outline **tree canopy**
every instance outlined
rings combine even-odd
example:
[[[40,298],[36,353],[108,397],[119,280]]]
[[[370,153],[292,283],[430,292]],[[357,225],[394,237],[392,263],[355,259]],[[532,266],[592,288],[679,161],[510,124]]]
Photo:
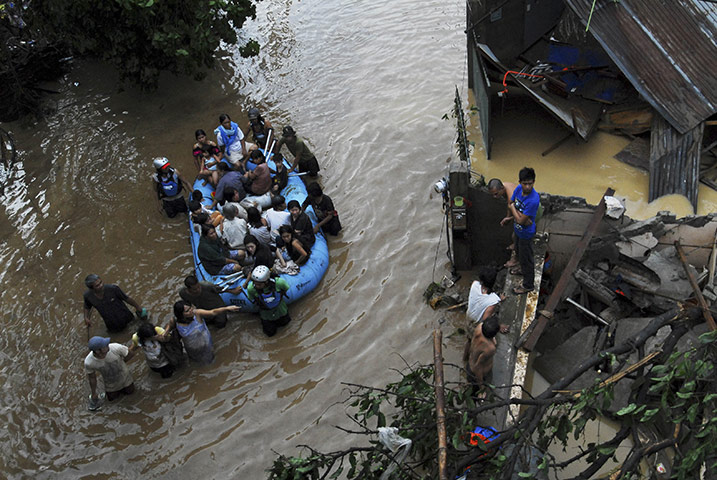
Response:
[[[243,26],[246,19],[255,17],[256,7],[252,0],[34,0],[23,9],[23,16],[28,26],[50,40],[65,43],[74,51],[80,54],[96,56],[112,64],[118,69],[123,80],[129,80],[149,89],[156,87],[160,71],[165,70],[179,74],[188,74],[202,79],[206,69],[212,66],[215,52],[222,42],[233,44],[237,42],[237,30]],[[240,50],[246,56],[258,53],[258,43],[252,40]]]

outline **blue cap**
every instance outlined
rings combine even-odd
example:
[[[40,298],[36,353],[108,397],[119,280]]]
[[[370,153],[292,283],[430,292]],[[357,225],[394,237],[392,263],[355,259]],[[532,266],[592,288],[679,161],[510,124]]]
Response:
[[[89,350],[96,351],[104,348],[108,346],[110,342],[110,338],[102,337],[98,336],[94,336],[89,340],[88,345]]]

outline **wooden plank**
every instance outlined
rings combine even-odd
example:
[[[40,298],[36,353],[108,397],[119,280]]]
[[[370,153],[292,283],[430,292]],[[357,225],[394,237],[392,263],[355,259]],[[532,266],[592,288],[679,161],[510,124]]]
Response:
[[[711,313],[694,276],[689,268],[686,258],[678,239],[674,244],[687,276],[697,298],[699,305],[702,310],[703,316],[711,330],[717,330],[717,325]]]
[[[597,230],[606,210],[605,200],[604,197],[613,195],[615,192],[612,188],[608,188],[603,195],[599,204],[593,214],[590,222],[583,236],[577,245],[572,255],[561,275],[555,288],[548,299],[545,306],[537,320],[532,323],[530,328],[520,337],[516,345],[519,349],[521,347],[529,351],[532,351],[538,339],[547,325],[550,316],[561,301],[563,296],[582,257],[590,241]]]

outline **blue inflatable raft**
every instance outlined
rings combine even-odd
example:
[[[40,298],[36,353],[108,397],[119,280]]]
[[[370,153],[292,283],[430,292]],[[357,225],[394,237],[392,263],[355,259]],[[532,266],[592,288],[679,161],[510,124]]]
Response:
[[[311,249],[311,254],[308,261],[300,267],[298,275],[279,274],[290,286],[286,298],[287,303],[291,303],[303,297],[316,288],[327,270],[329,261],[329,255],[327,243],[323,234],[319,232],[316,236],[316,240]],[[215,276],[208,273],[201,264],[197,252],[201,233],[196,230],[189,214],[190,239],[197,279],[201,281],[207,281],[231,289],[244,282],[246,278],[235,275],[223,276]],[[302,205],[307,196],[306,188],[303,181],[297,176],[289,175],[287,187],[281,192],[287,201],[296,200]],[[242,311],[251,312],[257,311],[256,305],[249,301],[243,289],[240,294],[236,295],[225,292],[220,295],[227,305],[236,305],[241,307]],[[202,180],[198,179],[194,183],[193,188],[202,192],[203,196],[203,203],[209,208],[212,202],[213,187],[209,184],[204,187]],[[318,220],[310,206],[306,212],[315,226]],[[267,161],[270,168],[276,169],[272,160]],[[287,169],[291,166],[285,164]]]

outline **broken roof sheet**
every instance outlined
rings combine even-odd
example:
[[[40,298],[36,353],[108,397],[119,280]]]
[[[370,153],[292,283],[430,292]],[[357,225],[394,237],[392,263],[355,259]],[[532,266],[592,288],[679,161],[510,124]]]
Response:
[[[704,0],[597,0],[590,20],[589,31],[600,43],[616,64],[645,99],[677,130],[683,134],[717,112],[717,12],[717,4]],[[593,0],[564,0],[585,24],[590,16]]]

